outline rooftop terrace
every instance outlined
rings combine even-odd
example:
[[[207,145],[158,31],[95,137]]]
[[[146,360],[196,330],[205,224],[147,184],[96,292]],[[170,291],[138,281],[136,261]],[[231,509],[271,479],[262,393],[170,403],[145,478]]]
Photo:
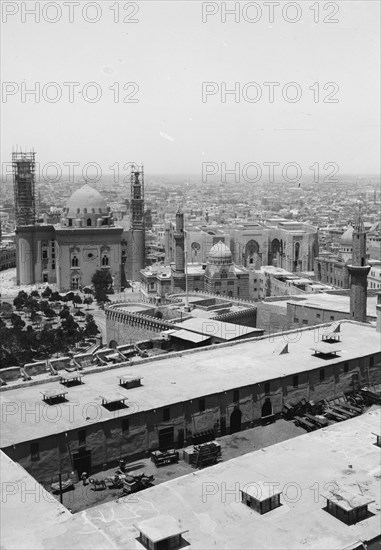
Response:
[[[173,480],[133,495],[92,508],[69,517],[57,503],[40,503],[32,498],[22,500],[20,489],[9,495],[1,514],[3,549],[15,548],[68,549],[143,548],[137,540],[139,533],[135,526],[164,515],[181,524],[181,530],[188,531],[185,537],[193,549],[219,548],[234,549],[298,549],[335,550],[359,547],[359,541],[368,541],[380,536],[380,450],[374,443],[373,431],[378,430],[381,420],[381,409],[376,407],[364,415],[272,446]],[[370,502],[368,517],[350,526],[325,511],[326,500],[320,493],[333,492],[349,493],[362,501]],[[281,492],[280,502],[281,506],[262,515],[242,504],[240,490],[252,486],[273,488],[274,493]],[[2,478],[15,485],[16,489],[27,474],[20,477],[20,466],[11,467],[7,458],[7,463],[2,462]],[[155,537],[159,539],[167,524],[161,525],[155,521]]]
[[[125,394],[127,408],[117,411],[119,417],[159,408],[178,403],[311,370],[380,352],[379,335],[373,327],[345,320],[341,325],[340,353],[328,360],[314,355],[312,350],[324,335],[332,332],[331,325],[322,325],[268,337],[262,337],[229,344],[218,344],[209,348],[159,356],[142,364],[124,363],[100,372],[93,371],[82,378],[82,384],[68,388],[65,401],[55,405],[49,405],[43,402],[40,392],[63,387],[57,381],[36,385],[26,383],[22,388],[0,390],[0,398],[2,415],[0,438],[1,448],[82,427],[97,422],[103,422],[115,418],[115,412],[108,411],[102,404],[102,396],[117,392]],[[144,385],[129,391],[119,387],[117,377],[128,374],[144,379]],[[283,343],[288,343],[289,353],[277,356],[275,361],[273,352]]]

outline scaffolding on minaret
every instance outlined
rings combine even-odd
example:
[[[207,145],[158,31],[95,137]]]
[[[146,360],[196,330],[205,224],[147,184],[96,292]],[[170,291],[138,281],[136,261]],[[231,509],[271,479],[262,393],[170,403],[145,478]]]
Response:
[[[36,221],[36,208],[35,185],[35,152],[22,152],[14,151],[12,154],[12,163],[14,190],[15,210],[16,226],[35,225]]]

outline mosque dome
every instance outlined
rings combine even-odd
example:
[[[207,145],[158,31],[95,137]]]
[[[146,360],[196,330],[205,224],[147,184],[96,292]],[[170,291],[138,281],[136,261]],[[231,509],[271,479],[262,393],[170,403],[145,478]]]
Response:
[[[66,217],[73,218],[80,217],[85,214],[98,214],[105,215],[109,213],[109,209],[104,199],[98,191],[87,184],[86,184],[73,193],[67,202],[65,212]]]
[[[221,241],[218,241],[210,250],[208,255],[210,262],[215,263],[232,263],[232,254],[230,248]]]
[[[341,237],[340,241],[341,247],[352,247],[353,242],[352,241],[353,235],[353,231],[354,231],[353,227],[349,227],[343,234]]]

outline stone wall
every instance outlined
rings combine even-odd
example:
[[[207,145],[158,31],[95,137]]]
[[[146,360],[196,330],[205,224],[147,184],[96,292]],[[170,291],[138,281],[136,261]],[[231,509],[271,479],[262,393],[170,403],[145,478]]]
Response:
[[[127,344],[149,339],[153,336],[157,336],[160,332],[171,329],[175,326],[169,321],[159,320],[140,313],[132,313],[121,310],[114,306],[105,308],[106,320],[107,345],[113,348],[115,341],[117,345]]]

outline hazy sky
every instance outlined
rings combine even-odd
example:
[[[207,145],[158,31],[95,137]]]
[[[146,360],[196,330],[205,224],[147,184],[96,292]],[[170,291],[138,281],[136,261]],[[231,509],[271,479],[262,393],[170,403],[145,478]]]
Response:
[[[280,7],[275,7],[275,20],[271,24],[267,7],[257,2],[263,13],[256,23],[243,20],[255,18],[253,3],[240,2],[240,21],[229,15],[226,23],[221,22],[222,3],[210,2],[208,9],[219,11],[202,22],[202,1],[160,1],[138,2],[137,23],[121,22],[135,7],[119,1],[120,22],[114,22],[115,2],[94,2],[102,12],[100,21],[88,23],[82,15],[83,0],[76,9],[73,23],[69,22],[69,7],[60,2],[63,17],[54,24],[43,19],[54,19],[57,13],[54,6],[44,8],[44,2],[2,2],[3,11],[19,8],[2,26],[2,82],[15,82],[6,89],[15,94],[2,97],[2,162],[9,160],[13,146],[34,147],[39,162],[78,162],[82,166],[95,160],[105,171],[116,162],[143,161],[147,173],[201,173],[202,162],[232,163],[297,162],[305,169],[315,163],[337,162],[341,173],[379,174],[379,1],[337,1],[338,13],[332,15],[336,3],[320,2],[319,24],[314,22],[313,2],[305,0],[298,2],[302,14],[299,21],[292,23],[283,20]],[[52,81],[59,84],[63,97],[51,104],[42,97],[38,104],[33,96],[22,97],[22,85],[32,89],[38,81],[41,87]],[[85,101],[80,91],[88,82],[95,82],[102,91],[102,100],[92,103]],[[289,82],[297,82],[303,97],[293,104],[282,98],[282,87]],[[241,93],[236,103],[232,95],[221,101],[222,81],[229,89],[239,82]],[[202,82],[215,82],[217,93],[202,101]],[[29,14],[23,23],[25,5],[29,8],[36,4],[42,15],[39,23]],[[255,103],[247,101],[254,97],[255,86],[243,87],[251,81],[262,91],[262,98]],[[69,89],[63,82],[78,82],[72,104],[69,100]],[[277,82],[273,104],[269,100],[269,89],[263,82]],[[319,101],[314,103],[314,92],[308,88],[317,82],[320,87]],[[123,85],[134,81],[139,89],[133,97],[133,87],[124,92]],[[116,87],[120,88],[120,100],[116,103],[110,86]],[[90,6],[86,14],[89,19],[96,18],[95,8]],[[285,14],[290,19],[298,16],[292,7]],[[324,92],[323,85],[329,82],[337,83],[338,91],[332,85]],[[89,87],[86,98],[94,98],[95,88]],[[322,102],[331,93],[337,103]],[[51,87],[45,91],[53,98],[57,90]],[[138,103],[126,103],[122,101],[128,95]],[[336,23],[323,23],[324,18],[340,20]],[[286,89],[292,99],[296,88]],[[226,7],[232,8],[235,2],[225,2]]]

